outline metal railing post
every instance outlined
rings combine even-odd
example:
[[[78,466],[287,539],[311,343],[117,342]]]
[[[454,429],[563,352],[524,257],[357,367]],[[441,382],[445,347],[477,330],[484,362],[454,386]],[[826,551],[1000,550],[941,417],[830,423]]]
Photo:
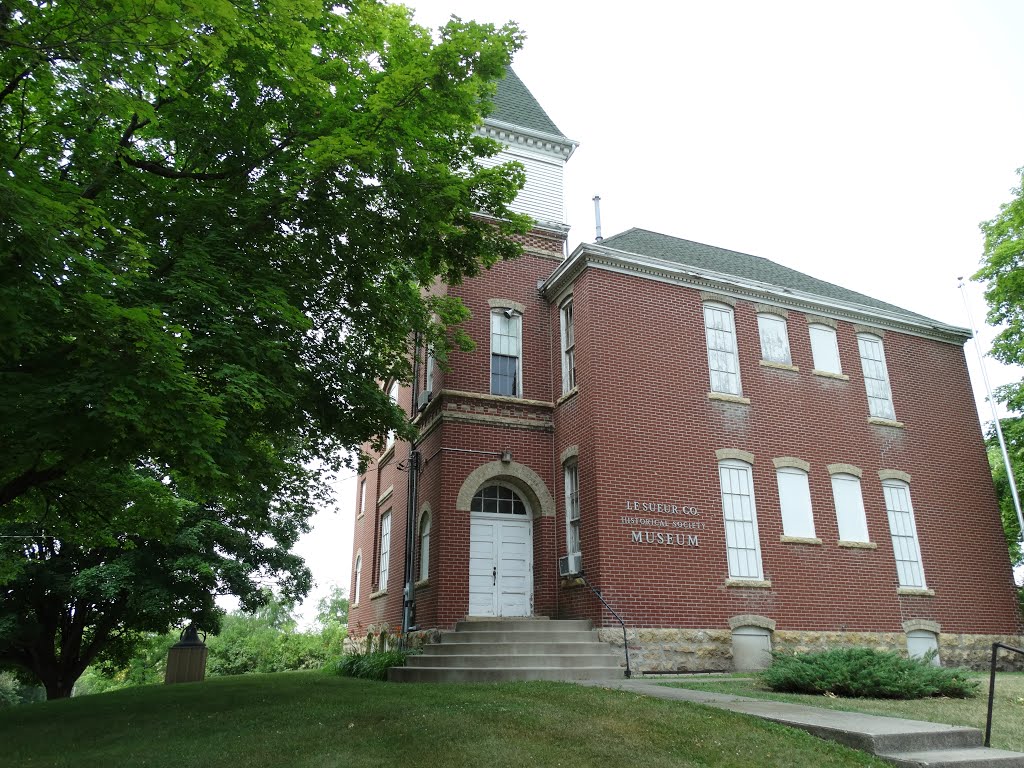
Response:
[[[626,679],[631,678],[631,670],[629,657],[628,640],[625,623],[621,618],[607,602],[599,590],[594,587],[587,579],[582,572],[577,575],[594,593],[613,616],[621,625],[623,633],[625,658],[626,666],[625,675]]]
[[[992,649],[990,667],[990,682],[984,746],[990,748],[995,688],[997,655],[997,650],[1001,648],[1015,652],[1024,656],[1024,649],[1017,648],[1003,643],[996,642],[992,644]]]

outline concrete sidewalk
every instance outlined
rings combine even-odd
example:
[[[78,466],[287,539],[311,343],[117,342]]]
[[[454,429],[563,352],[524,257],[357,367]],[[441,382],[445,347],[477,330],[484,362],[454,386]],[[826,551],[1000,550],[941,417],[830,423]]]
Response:
[[[983,747],[983,734],[979,729],[833,710],[711,692],[666,687],[648,679],[581,681],[584,685],[625,690],[658,698],[695,703],[759,717],[806,731],[818,737],[835,741],[856,749],[868,752],[896,765],[914,768],[926,766],[930,768],[1024,768],[1024,754]]]

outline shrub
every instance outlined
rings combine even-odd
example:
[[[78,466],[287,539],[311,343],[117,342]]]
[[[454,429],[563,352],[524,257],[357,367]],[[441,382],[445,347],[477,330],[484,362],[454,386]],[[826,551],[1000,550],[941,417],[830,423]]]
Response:
[[[342,657],[336,668],[339,675],[375,680],[387,680],[387,670],[391,667],[400,667],[405,665],[407,656],[406,652],[398,650],[381,650],[364,653],[348,654]]]
[[[964,670],[940,668],[932,665],[929,659],[908,659],[896,653],[862,648],[846,648],[811,654],[792,655],[775,653],[772,666],[759,676],[766,686],[775,691],[812,694],[830,694],[843,697],[868,698],[912,699],[934,697],[968,698],[977,695],[978,682],[968,678]]]

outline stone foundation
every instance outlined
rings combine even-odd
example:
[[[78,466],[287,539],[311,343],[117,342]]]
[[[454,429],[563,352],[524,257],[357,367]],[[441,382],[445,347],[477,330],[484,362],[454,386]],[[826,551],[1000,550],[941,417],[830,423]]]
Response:
[[[650,629],[641,628],[627,630],[631,666],[634,672],[714,672],[733,671],[732,634],[729,629]],[[907,654],[907,634],[900,632],[833,632],[778,630],[771,633],[773,652],[809,653],[844,647],[864,647]],[[999,642],[1024,648],[1024,637],[1012,635],[987,635],[938,633],[939,656],[942,666],[987,670],[990,662],[992,643]],[[1001,671],[1024,671],[1024,656],[1000,649],[997,655],[997,669]],[[622,631],[618,628],[603,628],[598,630],[599,638],[621,653],[623,645]]]
[[[428,644],[440,642],[441,630],[437,629],[426,629],[408,633],[404,637],[393,633],[387,625],[369,625],[366,631],[356,636],[349,635],[345,638],[343,649],[346,654],[364,653],[372,643],[373,650],[381,650],[381,644],[386,650],[401,647],[408,649],[417,649]]]

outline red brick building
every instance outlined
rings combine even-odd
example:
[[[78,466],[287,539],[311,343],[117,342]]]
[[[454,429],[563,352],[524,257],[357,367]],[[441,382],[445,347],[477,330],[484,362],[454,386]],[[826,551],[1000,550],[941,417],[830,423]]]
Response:
[[[943,663],[980,663],[995,639],[1019,644],[1021,629],[1007,553],[964,357],[967,332],[808,276],[761,258],[636,229],[563,253],[561,170],[576,145],[562,135],[513,73],[500,87],[494,114],[481,130],[505,142],[508,155],[525,163],[528,181],[518,206],[538,222],[521,256],[451,289],[473,313],[465,328],[478,343],[475,352],[455,354],[446,373],[424,358],[416,388],[397,387],[394,394],[420,425],[418,442],[389,447],[361,478],[356,521],[350,630],[354,637],[379,626],[402,627],[405,602],[418,629],[447,629],[466,616],[590,618],[610,643],[622,642],[621,628],[577,574],[581,571],[625,621],[635,665],[644,670],[705,669],[757,666],[767,648],[815,649],[843,644],[938,650]],[[411,534],[411,558],[401,555]]]

